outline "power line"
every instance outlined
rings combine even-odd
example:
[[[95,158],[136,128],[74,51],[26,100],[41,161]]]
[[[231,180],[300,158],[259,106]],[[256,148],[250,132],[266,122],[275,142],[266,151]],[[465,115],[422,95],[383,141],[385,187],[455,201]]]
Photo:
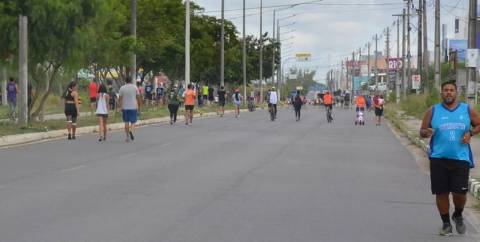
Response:
[[[318,0],[316,1],[312,1],[299,3],[291,4],[285,4],[277,5],[263,6],[263,9],[276,8],[288,7],[292,6],[310,4],[320,6],[380,6],[403,5],[403,3],[394,2],[384,3],[321,3],[320,4]],[[201,13],[214,13],[221,12],[221,10],[211,10],[207,11],[201,11]],[[239,8],[237,9],[230,9],[224,11],[226,12],[239,11],[243,11],[243,8]],[[246,8],[246,10],[257,10],[261,8],[259,7],[252,7],[250,8]]]

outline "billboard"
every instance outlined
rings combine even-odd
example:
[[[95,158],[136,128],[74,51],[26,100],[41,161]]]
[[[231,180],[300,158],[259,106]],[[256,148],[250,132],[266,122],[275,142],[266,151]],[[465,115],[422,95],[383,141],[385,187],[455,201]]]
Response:
[[[463,62],[465,61],[467,45],[467,40],[463,39],[450,39],[449,42],[449,50],[456,51],[458,52],[457,57],[459,62]]]
[[[402,68],[403,62],[402,58],[389,58],[388,60],[387,58],[388,66],[388,71],[389,73],[396,72]]]
[[[361,86],[364,85],[368,85],[368,77],[366,76],[355,76],[357,77],[353,77],[353,85],[354,83],[353,89],[356,90],[361,90]]]
[[[310,61],[312,56],[311,53],[305,52],[301,53],[297,53],[296,55],[296,58],[298,62],[305,62]]]

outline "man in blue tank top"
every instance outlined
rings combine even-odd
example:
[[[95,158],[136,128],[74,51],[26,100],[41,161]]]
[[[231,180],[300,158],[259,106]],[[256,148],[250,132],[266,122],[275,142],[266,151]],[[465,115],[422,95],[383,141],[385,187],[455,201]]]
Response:
[[[449,195],[452,194],[455,209],[452,218],[456,225],[456,229],[459,234],[464,234],[466,229],[463,219],[462,214],[467,199],[466,195],[468,188],[469,170],[474,167],[473,157],[470,146],[470,140],[472,136],[480,132],[480,118],[473,108],[466,104],[458,102],[457,97],[457,87],[454,80],[442,84],[441,89],[441,95],[443,102],[433,106],[427,111],[423,119],[419,135],[423,138],[431,138],[430,143],[430,173],[432,194],[436,194],[436,202],[443,224],[439,234],[447,236],[452,234],[452,228],[449,214],[450,208]]]

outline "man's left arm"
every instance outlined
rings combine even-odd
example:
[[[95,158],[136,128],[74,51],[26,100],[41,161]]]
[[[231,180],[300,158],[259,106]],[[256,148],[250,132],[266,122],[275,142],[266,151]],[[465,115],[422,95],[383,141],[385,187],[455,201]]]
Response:
[[[480,117],[476,111],[471,107],[469,107],[470,118],[471,122],[471,126],[472,126],[468,133],[466,132],[463,138],[462,143],[467,144],[471,143],[470,142],[471,137],[472,137],[477,134],[480,133]]]

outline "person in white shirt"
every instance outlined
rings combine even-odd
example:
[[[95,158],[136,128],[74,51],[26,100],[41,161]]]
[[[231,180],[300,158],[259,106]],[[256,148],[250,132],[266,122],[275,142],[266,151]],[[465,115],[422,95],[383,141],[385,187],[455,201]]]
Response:
[[[270,108],[272,105],[274,109],[275,118],[276,118],[277,112],[277,108],[278,98],[277,93],[275,89],[275,87],[272,87],[268,94],[269,98],[268,107]]]
[[[98,94],[96,100],[97,107],[96,110],[96,114],[99,119],[99,142],[104,141],[106,140],[107,128],[106,129],[107,124],[109,101],[110,97],[107,91],[105,84],[101,83],[98,90]]]

